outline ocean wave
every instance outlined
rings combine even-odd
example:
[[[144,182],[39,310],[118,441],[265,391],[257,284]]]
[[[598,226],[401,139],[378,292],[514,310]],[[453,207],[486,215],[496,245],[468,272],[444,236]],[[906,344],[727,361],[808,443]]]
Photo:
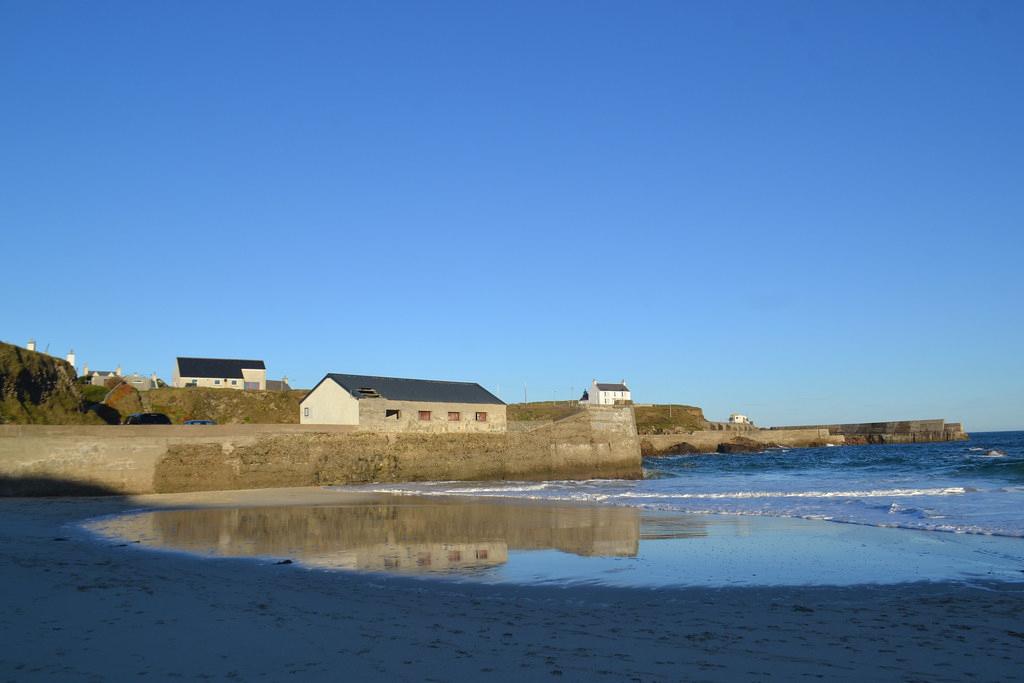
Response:
[[[960,495],[974,491],[971,487],[940,487],[936,488],[896,488],[871,490],[813,491],[752,491],[706,492],[619,491],[606,493],[582,490],[566,491],[571,500],[590,500],[601,502],[616,499],[751,499],[774,498],[851,498],[939,496]],[[544,491],[553,493],[568,488],[564,485],[544,483],[540,484],[479,487],[369,486],[359,489],[375,493],[445,496],[472,496],[486,494],[491,498],[496,494],[518,498],[528,497],[516,494]],[[549,499],[554,496],[543,496]]]

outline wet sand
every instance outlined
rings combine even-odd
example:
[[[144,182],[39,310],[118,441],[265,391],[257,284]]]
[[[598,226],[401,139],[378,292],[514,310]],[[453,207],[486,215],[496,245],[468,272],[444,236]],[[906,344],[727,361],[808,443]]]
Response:
[[[1007,583],[968,586],[951,582],[843,587],[637,588],[524,586],[457,583],[325,571],[232,558],[203,559],[181,554],[147,552],[113,541],[97,541],[77,525],[84,519],[144,507],[302,504],[329,499],[322,490],[304,489],[113,498],[0,500],[0,633],[0,680],[222,679],[247,680],[467,680],[471,679],[648,680],[757,680],[825,677],[834,680],[1013,680],[1024,670],[1024,585]]]

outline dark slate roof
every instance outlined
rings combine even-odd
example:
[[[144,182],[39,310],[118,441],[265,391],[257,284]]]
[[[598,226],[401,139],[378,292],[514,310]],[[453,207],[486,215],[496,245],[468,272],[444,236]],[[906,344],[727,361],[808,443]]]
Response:
[[[222,359],[178,357],[177,362],[180,377],[196,377],[238,379],[243,379],[242,369],[266,370],[263,360]]]
[[[597,383],[597,388],[601,391],[631,391],[626,385],[622,384],[613,384]]]
[[[504,405],[502,401],[477,383],[411,379],[329,373],[322,381],[331,379],[357,399],[369,397],[362,389],[369,389],[375,392],[381,397],[389,400]]]

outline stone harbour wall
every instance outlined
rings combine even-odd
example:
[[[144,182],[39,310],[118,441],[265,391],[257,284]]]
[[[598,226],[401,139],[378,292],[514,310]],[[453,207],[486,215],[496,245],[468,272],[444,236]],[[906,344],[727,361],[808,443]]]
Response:
[[[839,445],[845,443],[845,437],[832,435],[824,428],[774,430],[762,429],[727,430],[716,429],[695,431],[690,433],[640,436],[642,453],[646,456],[671,455],[681,453],[714,453],[719,445],[728,443],[739,437],[762,443],[766,446],[801,447],[814,447],[828,444]]]
[[[64,426],[0,425],[0,495],[48,495],[83,492],[129,494],[430,480],[579,479],[603,477],[638,478],[642,476],[640,445],[631,407],[594,407],[558,421],[526,431],[495,433],[387,433],[360,431],[358,427],[317,425],[117,426]]]

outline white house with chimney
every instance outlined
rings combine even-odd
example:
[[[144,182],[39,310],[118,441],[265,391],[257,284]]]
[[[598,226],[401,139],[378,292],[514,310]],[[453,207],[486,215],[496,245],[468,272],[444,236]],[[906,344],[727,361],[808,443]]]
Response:
[[[632,401],[631,392],[624,378],[620,383],[603,383],[593,379],[589,388],[585,390],[579,402],[584,405],[615,405],[620,402],[627,402]]]

